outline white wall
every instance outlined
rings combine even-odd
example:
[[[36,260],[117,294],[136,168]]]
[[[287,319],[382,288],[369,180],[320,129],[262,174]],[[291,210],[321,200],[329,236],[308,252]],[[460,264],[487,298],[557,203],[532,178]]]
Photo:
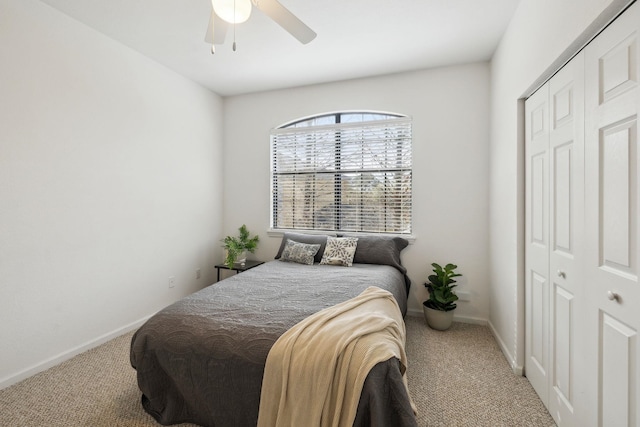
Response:
[[[403,261],[413,282],[410,295],[409,309],[421,314],[421,305],[427,294],[423,284],[431,270],[431,262],[456,262],[464,276],[460,281],[460,290],[469,290],[472,301],[460,303],[456,315],[472,319],[488,320],[488,198],[489,68],[487,62],[458,66],[225,98],[225,155],[224,230],[226,234],[237,233],[237,228],[244,223],[254,233],[259,234],[261,241],[255,257],[264,260],[274,259],[281,237],[269,237],[266,232],[269,226],[269,135],[271,129],[296,118],[341,110],[373,110],[393,112],[413,116],[413,191],[414,213],[413,230],[416,242],[403,251]]]
[[[414,233],[417,239],[402,255],[413,283],[409,308],[416,313],[426,295],[423,285],[432,262],[457,262],[463,275],[460,289],[471,292],[471,302],[460,302],[459,317],[489,320],[514,369],[523,365],[523,174],[519,100],[541,76],[546,75],[585,37],[627,0],[523,0],[491,64],[472,64],[227,98],[224,102],[217,96],[35,0],[0,0],[0,343],[0,388],[127,328],[167,304],[214,281],[213,260],[222,259],[218,239],[244,223],[263,240],[255,257],[271,260],[281,239],[267,236],[269,213],[269,129],[298,117],[339,110],[369,109],[407,114],[414,118]],[[168,276],[176,276],[176,288],[167,289]],[[196,281],[194,268],[202,268],[203,278]]]
[[[583,44],[611,17],[623,7],[624,0],[522,0],[491,62],[491,73],[490,214],[490,246],[491,250],[490,287],[491,310],[490,323],[515,371],[520,372],[524,363],[524,255],[524,187],[523,142],[521,104],[517,101],[529,93],[541,76],[546,77]]]
[[[142,319],[179,298],[215,281],[212,259],[220,257],[222,165],[222,99],[169,70],[35,0],[1,0],[0,5],[0,389],[135,325]],[[176,287],[168,289],[168,276],[176,276]],[[202,279],[195,279],[195,268],[202,268]]]

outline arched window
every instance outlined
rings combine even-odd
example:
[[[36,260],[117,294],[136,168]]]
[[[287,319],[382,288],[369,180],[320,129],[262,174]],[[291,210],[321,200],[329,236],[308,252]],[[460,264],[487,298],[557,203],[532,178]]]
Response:
[[[403,234],[411,234],[412,212],[412,142],[410,118],[392,113],[364,112],[338,112],[296,120],[273,130],[271,136],[271,229],[296,230],[311,230]]]

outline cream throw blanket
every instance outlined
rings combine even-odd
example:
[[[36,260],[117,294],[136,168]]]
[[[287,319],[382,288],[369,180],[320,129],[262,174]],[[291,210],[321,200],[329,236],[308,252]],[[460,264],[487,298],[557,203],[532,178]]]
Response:
[[[404,348],[406,336],[405,325],[398,305],[391,293],[376,287],[370,287],[357,297],[319,312],[298,323],[279,338],[268,354],[263,380],[258,421],[258,427],[280,427],[303,426],[333,427],[344,426],[352,427],[364,382],[370,370],[378,363],[394,357],[399,358],[406,388],[406,371],[407,361]]]

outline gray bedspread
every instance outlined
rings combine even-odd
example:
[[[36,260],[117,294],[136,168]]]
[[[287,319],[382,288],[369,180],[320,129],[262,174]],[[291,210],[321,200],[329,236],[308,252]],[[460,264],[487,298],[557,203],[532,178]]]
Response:
[[[148,320],[133,336],[130,350],[131,364],[136,370],[144,408],[159,422],[166,425],[189,421],[204,426],[256,426],[264,364],[269,351],[281,334],[311,314],[356,296],[371,285],[390,291],[394,295],[404,315],[406,311],[406,288],[403,274],[391,266],[355,264],[351,268],[320,265],[311,266],[277,261],[272,261],[212,285],[167,307]],[[379,425],[412,426],[416,424],[400,374],[398,360],[394,358],[379,364],[371,371],[362,393],[355,424],[359,426]]]

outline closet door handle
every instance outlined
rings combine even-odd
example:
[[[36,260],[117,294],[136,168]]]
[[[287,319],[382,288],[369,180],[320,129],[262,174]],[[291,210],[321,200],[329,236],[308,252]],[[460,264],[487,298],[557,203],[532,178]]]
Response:
[[[613,301],[620,302],[620,296],[616,293],[612,291],[608,291],[607,296],[609,300]]]
[[[566,273],[564,271],[558,270],[557,272],[557,276],[564,279],[566,278]]]

